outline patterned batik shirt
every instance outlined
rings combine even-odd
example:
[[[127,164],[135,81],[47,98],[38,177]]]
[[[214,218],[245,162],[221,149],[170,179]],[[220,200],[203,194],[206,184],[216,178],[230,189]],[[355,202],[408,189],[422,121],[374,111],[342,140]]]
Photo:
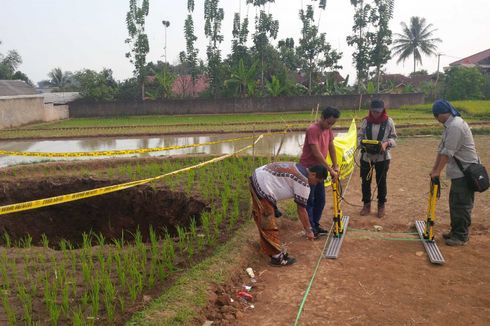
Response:
[[[252,180],[253,186],[258,196],[266,199],[276,206],[276,201],[293,198],[298,205],[305,207],[310,193],[310,188],[307,177],[307,171],[302,165],[291,162],[275,162],[260,167],[255,170],[252,176]]]

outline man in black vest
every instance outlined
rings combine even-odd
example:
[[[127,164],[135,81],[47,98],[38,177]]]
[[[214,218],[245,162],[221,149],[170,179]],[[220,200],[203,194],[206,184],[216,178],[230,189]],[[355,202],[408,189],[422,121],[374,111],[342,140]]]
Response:
[[[362,200],[364,204],[362,209],[360,215],[364,216],[370,214],[372,197],[371,192],[371,181],[374,169],[376,172],[376,182],[378,194],[378,206],[377,217],[381,218],[385,216],[385,205],[387,194],[387,184],[386,179],[390,161],[391,160],[390,149],[395,146],[397,137],[394,122],[387,114],[383,101],[379,99],[375,99],[371,101],[369,115],[362,120],[358,134],[358,145],[362,147],[361,164],[362,192],[363,195]]]

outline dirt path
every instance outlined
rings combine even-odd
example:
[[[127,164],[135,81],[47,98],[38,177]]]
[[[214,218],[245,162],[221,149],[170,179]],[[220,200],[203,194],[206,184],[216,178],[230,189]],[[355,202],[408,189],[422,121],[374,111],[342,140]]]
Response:
[[[408,232],[413,231],[414,219],[423,219],[427,205],[428,177],[438,140],[434,138],[402,140],[393,152],[393,158],[389,173],[387,216],[380,220],[375,217],[361,217],[358,213],[359,208],[343,204],[344,214],[351,217],[349,228],[338,260],[321,259],[318,270],[299,321],[298,325],[412,325],[423,324],[446,325],[490,325],[490,240],[488,236],[490,224],[490,192],[477,194],[471,230],[471,241],[464,247],[447,247],[441,239],[441,234],[449,226],[448,205],[449,180],[443,184],[442,195],[437,208],[436,240],[447,263],[442,266],[431,265],[421,243],[417,241],[391,241],[378,239],[380,234],[356,231],[352,229],[374,230],[373,225],[381,225],[384,232],[403,231]],[[254,309],[246,309],[232,325],[293,325],[296,318],[300,304],[325,243],[325,238],[310,243],[302,238],[300,222],[281,219],[282,240],[286,242],[289,252],[299,260],[296,265],[285,268],[270,268],[265,257],[251,267],[260,275],[255,293]],[[360,180],[357,169],[348,189],[346,199],[353,204],[360,204]],[[490,136],[476,137],[478,150],[483,162],[490,162],[490,149],[483,144],[489,144]],[[402,237],[416,239],[416,234],[383,234],[384,237]],[[326,217],[331,215],[331,193],[327,192]],[[323,220],[324,225],[331,225],[328,217]]]

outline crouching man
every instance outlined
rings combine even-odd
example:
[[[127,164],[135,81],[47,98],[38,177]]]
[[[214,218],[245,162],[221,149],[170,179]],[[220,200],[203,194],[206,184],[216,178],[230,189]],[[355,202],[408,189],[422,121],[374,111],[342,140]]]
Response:
[[[250,179],[250,189],[252,197],[252,213],[260,235],[260,245],[263,252],[271,258],[270,265],[275,266],[285,266],[294,264],[296,260],[292,257],[282,248],[275,216],[274,209],[277,201],[287,199],[293,198],[297,205],[297,211],[301,222],[305,231],[306,237],[312,241],[315,237],[310,224],[306,207],[310,192],[310,185],[315,185],[322,182],[326,179],[328,173],[326,167],[319,165],[306,168],[299,164],[295,163],[275,162],[260,167],[256,169]]]

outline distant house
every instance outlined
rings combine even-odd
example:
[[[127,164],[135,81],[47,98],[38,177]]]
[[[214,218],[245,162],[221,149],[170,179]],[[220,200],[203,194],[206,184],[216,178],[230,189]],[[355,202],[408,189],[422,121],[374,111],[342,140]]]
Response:
[[[21,80],[0,80],[0,97],[5,96],[12,96],[33,95],[37,95],[38,93],[35,88],[29,85]]]
[[[196,77],[194,84],[193,84],[191,75],[178,75],[175,79],[172,86],[172,97],[179,97],[183,98],[188,97],[196,97],[208,89],[209,85],[208,77],[204,75],[200,75]],[[146,76],[146,83],[150,84],[156,83],[156,76]]]
[[[481,69],[484,73],[490,74],[490,48],[481,52],[472,55],[449,64],[449,67],[477,67]]]
[[[54,97],[48,100],[45,98],[44,94],[39,94],[35,88],[20,80],[0,80],[0,129],[15,127],[31,123],[43,121],[53,121],[68,118],[69,115],[67,103],[68,96],[66,94],[57,99]]]
[[[172,92],[174,96],[181,97],[196,97],[208,89],[209,85],[209,81],[208,77],[204,75],[200,75],[196,77],[194,84],[193,84],[191,75],[178,75],[175,80],[172,87]]]
[[[429,82],[435,82],[436,78],[437,78],[436,74],[428,75],[416,75],[409,77],[405,76],[401,74],[380,74],[380,83],[386,87],[391,83],[391,92],[396,93],[403,93],[406,87],[411,86],[415,88],[419,88],[423,84]]]

